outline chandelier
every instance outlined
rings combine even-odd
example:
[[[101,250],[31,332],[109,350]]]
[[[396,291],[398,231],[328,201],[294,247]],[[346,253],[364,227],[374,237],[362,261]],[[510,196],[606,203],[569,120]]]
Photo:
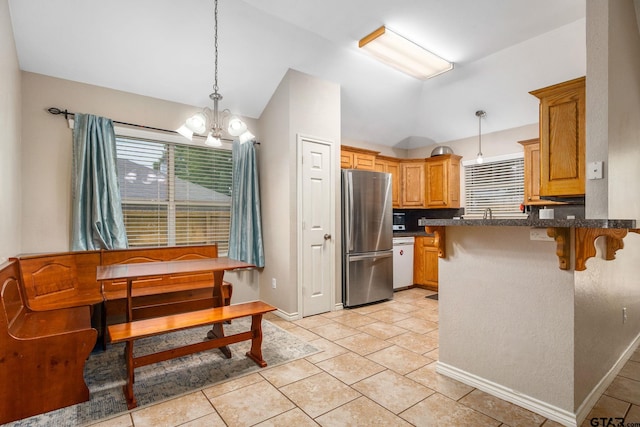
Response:
[[[215,66],[213,92],[208,96],[213,102],[213,110],[208,107],[188,118],[182,126],[175,131],[191,141],[194,134],[203,135],[208,134],[204,144],[216,147],[222,146],[223,123],[226,121],[227,125],[227,132],[232,136],[238,137],[241,143],[254,139],[255,137],[248,129],[246,123],[237,117],[231,115],[230,110],[226,109],[219,111],[219,103],[223,97],[219,92],[218,81],[218,0],[214,0],[214,47],[215,55],[214,68]]]

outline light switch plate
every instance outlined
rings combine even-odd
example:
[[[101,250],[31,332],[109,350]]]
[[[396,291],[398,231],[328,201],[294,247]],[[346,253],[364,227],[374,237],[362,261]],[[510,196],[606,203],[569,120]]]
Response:
[[[594,180],[603,179],[603,162],[601,161],[595,161],[597,162],[592,162],[588,163],[587,168],[587,179],[590,180]]]

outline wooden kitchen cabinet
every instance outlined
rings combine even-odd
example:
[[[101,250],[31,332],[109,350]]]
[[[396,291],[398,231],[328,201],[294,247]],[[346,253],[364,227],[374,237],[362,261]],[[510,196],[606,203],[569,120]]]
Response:
[[[353,147],[343,146],[341,148],[341,168],[346,169],[374,170],[376,156],[379,152]]]
[[[375,160],[374,170],[381,172],[390,173],[392,177],[392,208],[401,208],[400,193],[400,189],[401,185],[400,180],[400,163],[398,159],[384,156],[377,156]]]
[[[414,246],[414,284],[423,286],[435,291],[438,291],[438,249],[435,245],[435,238],[431,236],[416,236]]]
[[[416,208],[425,207],[425,188],[426,183],[425,174],[425,163],[424,159],[404,159],[400,161],[400,176],[401,180],[400,191],[400,203],[402,208]]]
[[[426,188],[425,197],[425,208],[460,208],[460,164],[461,156],[449,154],[432,157],[425,159]]]
[[[576,79],[529,92],[540,100],[540,196],[583,196],[585,192],[585,176],[586,172],[585,159],[586,144],[585,135],[585,112],[586,100],[585,77]]]

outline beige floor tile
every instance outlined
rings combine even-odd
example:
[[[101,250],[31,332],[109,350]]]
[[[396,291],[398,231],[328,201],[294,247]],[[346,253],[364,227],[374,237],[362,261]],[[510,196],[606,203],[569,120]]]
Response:
[[[365,333],[360,333],[358,334],[349,336],[336,341],[335,343],[363,356],[393,345],[390,343],[381,339]]]
[[[381,304],[371,304],[373,305],[368,305],[346,310],[344,311],[351,312],[352,312],[360,314],[365,315],[385,309],[385,307]]]
[[[278,388],[288,384],[321,372],[321,370],[311,363],[304,359],[297,360],[259,372],[261,376]]]
[[[391,309],[391,310],[403,313],[412,313],[416,311],[422,309],[418,306],[417,306],[404,302],[396,301],[396,303],[388,306],[387,308]]]
[[[599,418],[603,417],[608,418],[624,417],[631,405],[631,404],[609,396],[602,395],[594,407],[587,416],[582,424],[584,426],[591,426],[590,422],[592,418]]]
[[[295,326],[292,328],[287,329],[287,333],[288,332],[307,342],[309,342],[321,338],[316,334],[309,330],[299,326]],[[323,325],[326,326],[333,326],[331,325]],[[334,324],[336,323],[331,322]]]
[[[386,370],[363,380],[352,385],[352,387],[375,402],[396,414],[400,413],[423,399],[433,394],[434,391],[403,376],[390,370]]]
[[[507,424],[512,427],[538,427],[545,421],[545,417],[493,396],[479,390],[474,390],[458,401],[460,403],[486,415]]]
[[[422,354],[438,348],[438,341],[432,338],[422,334],[413,332],[407,332],[407,333],[390,338],[387,341],[407,349],[414,352]]]
[[[636,405],[632,405],[625,418],[625,421],[626,425],[636,426],[640,426],[640,406]]]
[[[440,394],[436,393],[405,411],[399,415],[416,426],[461,427],[500,426],[500,422],[478,412]]]
[[[357,328],[361,326],[376,322],[376,319],[371,318],[366,315],[355,313],[350,313],[343,316],[338,317],[334,319],[337,322],[353,328]]]
[[[421,299],[416,300],[411,304],[433,310],[438,309],[438,301],[436,300],[429,299],[425,298],[421,298]]]
[[[208,399],[242,388],[246,387],[265,380],[257,373],[254,373],[244,376],[221,383],[215,385],[207,388],[202,391]]]
[[[552,420],[546,420],[542,425],[541,427],[564,427],[563,425],[559,423]]]
[[[317,364],[317,366],[345,383],[350,385],[384,370],[384,367],[366,358],[353,353],[349,352],[324,361]]]
[[[313,418],[330,411],[337,407],[357,398],[362,395],[358,392],[327,373],[321,373],[316,375],[285,386],[279,390],[284,394],[307,414]]]
[[[317,363],[334,357],[345,353],[349,351],[345,348],[330,341],[323,338],[319,338],[319,339],[308,342],[321,351],[312,355],[305,359],[312,363]]]
[[[424,356],[437,361],[438,359],[439,361],[439,349],[435,349],[435,350],[430,351],[423,354]]]
[[[351,310],[345,309],[339,309],[341,310],[337,310],[320,314],[318,315],[321,317],[325,317],[329,319],[334,319],[334,318],[342,316],[351,312]]]
[[[633,380],[640,381],[640,362],[637,362],[629,360],[625,365],[620,372],[619,375]]]
[[[410,317],[393,323],[396,325],[419,334],[426,334],[430,332],[438,330],[438,324],[421,318]]]
[[[358,330],[364,332],[382,339],[387,339],[407,332],[407,330],[405,329],[388,323],[376,321],[377,322],[373,323],[359,327]]]
[[[382,310],[371,313],[367,315],[379,321],[390,323],[400,322],[399,321],[410,317],[410,313],[404,313],[395,311],[387,308]],[[401,326],[400,324],[396,326]]]
[[[129,427],[133,426],[133,422],[129,413],[108,419],[91,425],[91,427]]]
[[[433,310],[422,308],[420,310],[409,313],[415,318],[419,318],[430,321],[431,322],[438,323],[439,321],[439,314],[438,310]]]
[[[334,322],[333,324],[326,325],[315,327],[310,329],[310,331],[316,334],[329,340],[334,341],[360,332],[358,330],[339,323]]]
[[[202,392],[198,391],[184,396],[140,409],[132,412],[131,416],[136,427],[175,426],[194,420],[215,412],[214,408]]]
[[[322,326],[328,324],[330,324],[334,321],[329,318],[321,316],[312,316],[291,322],[298,326],[308,329],[315,327]]]
[[[296,408],[291,410],[256,425],[256,427],[280,427],[284,426],[307,427],[317,427],[317,423],[315,422],[299,408]]]
[[[639,348],[631,355],[630,360],[637,362],[640,362],[640,348]]]
[[[403,375],[430,364],[434,361],[419,354],[398,346],[393,345],[389,347],[368,355],[367,358],[379,364],[396,372],[401,375]]]
[[[400,427],[404,426],[411,427],[408,423],[374,402],[364,397],[360,397],[325,414],[315,419],[320,425],[329,427],[382,426],[387,427],[396,426]]]
[[[432,338],[438,342],[439,342],[439,330],[437,329],[435,330],[434,330],[425,334],[427,337],[431,337]]]
[[[640,381],[637,381],[623,377],[617,376],[609,387],[605,392],[606,395],[637,405],[640,405]]]
[[[180,427],[225,427],[227,426],[220,416],[216,413],[213,413],[197,419],[184,424],[180,424]]]
[[[251,386],[251,390],[242,389],[236,390],[220,396],[212,398],[211,402],[226,424],[231,427],[252,425],[263,421],[285,412],[294,408],[294,404],[274,387],[266,381],[262,381]]]
[[[435,371],[435,367],[436,363],[432,363],[416,370],[406,375],[407,377],[424,385],[454,400],[458,400],[472,391],[473,388],[465,384],[440,374]]]

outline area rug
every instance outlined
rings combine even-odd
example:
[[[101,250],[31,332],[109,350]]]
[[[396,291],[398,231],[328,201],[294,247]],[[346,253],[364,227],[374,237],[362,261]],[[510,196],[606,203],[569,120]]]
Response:
[[[251,340],[230,345],[232,359],[226,359],[217,348],[212,350],[135,369],[136,380],[134,386],[134,391],[139,407],[201,389],[225,380],[261,370],[256,364],[244,355],[250,350]],[[11,423],[5,426],[82,426],[128,411],[122,388],[126,381],[126,370],[123,352],[125,347],[123,343],[109,346],[106,351],[91,354],[86,364],[84,376],[90,391],[90,401]],[[310,355],[318,351],[315,347],[263,319],[263,357],[269,366],[274,366]],[[185,343],[191,343],[205,339],[209,327],[201,327],[136,341],[135,354],[140,355],[158,351]],[[226,336],[250,329],[250,318],[242,318],[224,326]]]

